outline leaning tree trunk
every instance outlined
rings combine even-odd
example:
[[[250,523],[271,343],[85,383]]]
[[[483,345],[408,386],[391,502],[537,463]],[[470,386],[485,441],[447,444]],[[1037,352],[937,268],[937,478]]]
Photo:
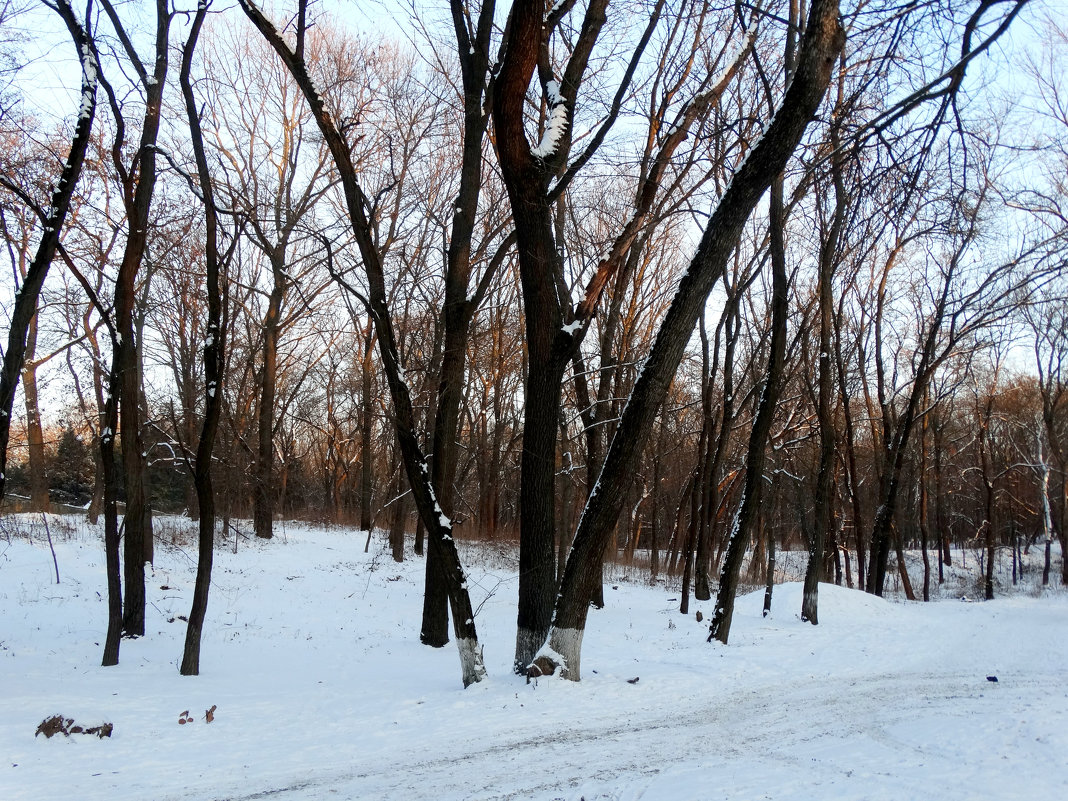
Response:
[[[558,597],[550,637],[531,667],[531,672],[552,672],[559,668],[568,679],[579,680],[581,647],[590,598],[599,574],[599,567],[619,513],[618,501],[633,480],[634,467],[705,303],[738,242],[745,222],[775,176],[781,173],[821,101],[843,39],[836,0],[814,0],[804,37],[798,68],[779,109],[761,139],[734,176],[713,213],[690,266],[682,278],[642,370],[627,401],[595,492],[591,494],[580,520]]]
[[[61,233],[84,161],[95,115],[98,78],[98,64],[95,50],[67,0],[57,0],[54,8],[62,17],[77,49],[82,68],[79,116],[76,121],[71,147],[52,196],[43,223],[41,239],[34,257],[16,294],[0,375],[0,500],[3,496],[6,480],[6,463],[14,398],[26,351],[28,331],[36,314],[38,299],[53,258],[57,250]]]
[[[410,391],[402,375],[399,351],[387,300],[384,267],[366,213],[367,201],[358,182],[349,144],[328,112],[308,73],[303,56],[303,28],[298,31],[297,49],[292,49],[275,27],[250,0],[239,0],[242,10],[279,56],[301,91],[330,151],[337,169],[351,228],[363,262],[367,279],[367,295],[350,286],[337,273],[333,277],[350,294],[363,300],[376,329],[382,363],[393,404],[395,429],[415,503],[431,538],[436,538],[442,554],[441,567],[446,579],[464,686],[481,681],[486,675],[466,579],[453,538],[453,522],[439,504],[431,479],[430,469],[415,432],[415,418]],[[302,12],[307,4],[302,0]]]

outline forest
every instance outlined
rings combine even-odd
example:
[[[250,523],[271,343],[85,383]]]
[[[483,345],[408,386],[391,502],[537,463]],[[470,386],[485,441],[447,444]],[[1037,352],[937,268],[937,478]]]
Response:
[[[772,587],[784,552],[805,555],[801,619],[818,623],[820,581],[883,596],[892,581],[908,599],[927,601],[959,559],[979,560],[977,596],[996,597],[995,564],[1040,549],[1043,586],[1068,584],[1068,280],[1068,24],[1053,4],[1032,0],[543,0],[364,3],[153,0],[0,0],[0,220],[5,256],[0,394],[0,488],[6,511],[77,513],[102,526],[109,614],[102,664],[117,665],[123,637],[146,634],[145,565],[153,561],[154,515],[184,514],[199,522],[198,568],[180,672],[197,675],[215,550],[237,539],[271,541],[280,519],[386,532],[394,560],[425,559],[420,642],[458,647],[465,687],[486,676],[464,564],[455,541],[503,543],[519,552],[515,672],[578,679],[588,610],[605,604],[602,574],[606,561],[678,581],[680,606],[714,598],[707,639],[727,643],[739,585]],[[906,570],[906,551],[921,554],[922,572]]]

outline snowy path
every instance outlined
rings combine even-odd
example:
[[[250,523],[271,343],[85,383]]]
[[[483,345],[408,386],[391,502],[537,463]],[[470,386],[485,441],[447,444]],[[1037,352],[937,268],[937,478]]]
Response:
[[[314,771],[306,780],[284,786],[269,785],[250,793],[214,796],[238,801],[337,798],[472,799],[547,799],[822,798],[906,799],[923,797],[936,785],[940,799],[997,798],[981,789],[1004,786],[1007,754],[1021,737],[1035,737],[1035,716],[1044,718],[1039,741],[1063,740],[1068,720],[1063,708],[1056,720],[1039,711],[1051,689],[1064,682],[1065,676],[1049,675],[990,683],[983,677],[942,674],[860,676],[831,684],[812,677],[789,685],[752,688],[720,698],[695,699],[693,712],[635,708],[623,715],[565,729],[549,727],[497,731],[489,744],[461,723],[459,740],[447,746],[404,732],[394,740],[406,744],[343,770]],[[1047,778],[1029,776],[1029,791],[1055,798],[1065,790],[1063,766],[1052,765]],[[943,778],[963,772],[969,781],[946,787]],[[975,731],[981,720],[994,730]],[[448,753],[427,758],[436,748]]]

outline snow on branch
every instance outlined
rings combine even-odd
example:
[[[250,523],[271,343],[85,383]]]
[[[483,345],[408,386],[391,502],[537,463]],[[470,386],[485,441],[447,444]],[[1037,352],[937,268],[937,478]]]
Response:
[[[550,109],[548,123],[538,145],[530,151],[534,157],[544,160],[552,156],[556,151],[558,145],[565,133],[569,124],[566,100],[560,93],[560,84],[556,80],[546,83],[546,98]]]

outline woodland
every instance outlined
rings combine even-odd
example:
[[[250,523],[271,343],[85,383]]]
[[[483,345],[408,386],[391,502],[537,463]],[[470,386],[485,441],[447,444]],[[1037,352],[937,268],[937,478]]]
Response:
[[[605,562],[680,581],[679,604],[712,600],[707,640],[727,643],[739,584],[774,587],[777,557],[805,555],[801,620],[818,623],[820,581],[882,596],[894,581],[909,600],[929,601],[950,566],[978,554],[981,598],[995,598],[995,562],[1040,549],[1043,586],[1068,583],[1068,188],[1068,24],[1054,4],[1030,0],[543,0],[370,3],[0,0],[0,221],[5,257],[0,385],[0,492],[9,511],[74,513],[102,523],[109,614],[102,664],[117,665],[123,638],[146,635],[145,568],[153,561],[154,514],[185,514],[198,522],[197,572],[180,673],[198,674],[215,549],[242,538],[268,544],[283,518],[387,532],[394,560],[425,560],[421,618],[409,630],[428,647],[457,646],[465,687],[487,675],[458,540],[503,543],[519,552],[514,671],[578,680],[588,611],[603,605]],[[922,573],[906,570],[906,551],[922,556]]]

